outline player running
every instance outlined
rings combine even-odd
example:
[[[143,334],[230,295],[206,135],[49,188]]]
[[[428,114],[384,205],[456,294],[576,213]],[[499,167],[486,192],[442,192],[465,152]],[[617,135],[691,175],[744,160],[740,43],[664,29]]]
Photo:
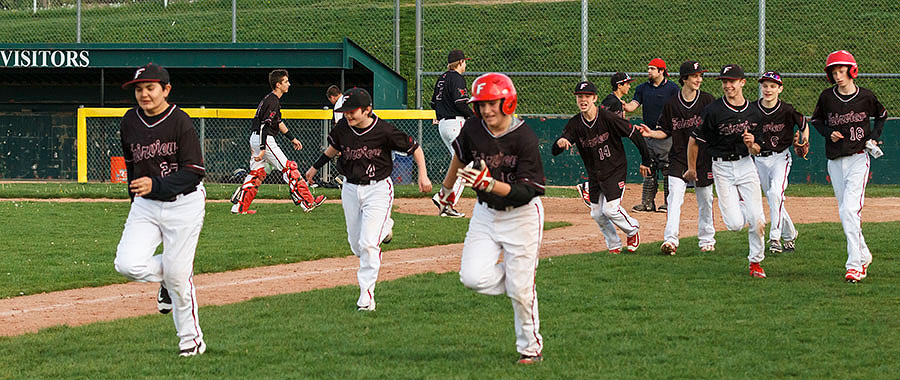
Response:
[[[460,279],[465,286],[483,294],[492,295],[506,294],[513,302],[517,351],[521,354],[518,363],[531,364],[542,361],[543,338],[539,332],[540,323],[535,278],[544,221],[544,212],[540,196],[544,194],[544,174],[536,135],[524,121],[513,116],[517,102],[517,94],[510,77],[499,73],[487,73],[473,80],[470,103],[475,103],[475,117],[468,119],[453,144],[454,155],[444,181],[439,201],[445,206],[452,202],[451,193],[445,191],[460,177],[476,191],[477,199],[464,243],[461,262]],[[503,261],[498,263],[502,251]]]
[[[853,82],[859,72],[855,57],[845,50],[839,50],[828,55],[825,69],[829,82],[836,85],[821,92],[810,122],[825,139],[825,152],[828,160],[827,167],[838,204],[840,218],[847,242],[848,258],[846,262],[845,281],[858,282],[867,277],[867,270],[872,261],[872,256],[861,231],[861,214],[870,164],[867,150],[876,158],[882,155],[876,141],[881,135],[887,116],[886,110],[870,90],[858,86]],[[870,125],[869,118],[874,118],[874,123]]]
[[[324,152],[305,174],[306,180],[311,181],[319,169],[339,153],[343,158],[344,172],[347,178],[341,190],[341,200],[347,227],[348,240],[351,250],[360,259],[360,267],[357,275],[360,287],[360,293],[356,306],[359,311],[375,311],[374,291],[381,263],[381,243],[391,243],[393,222],[391,211],[394,195],[394,186],[390,176],[393,169],[392,151],[404,152],[412,155],[417,165],[419,190],[426,193],[431,191],[432,185],[428,178],[424,155],[421,147],[406,134],[373,113],[371,96],[365,89],[352,88],[345,93],[343,105],[334,111],[344,113],[344,118],[327,134],[328,145]]]
[[[438,128],[441,139],[447,147],[452,159],[453,152],[452,143],[458,135],[466,119],[474,115],[469,105],[466,82],[462,75],[466,71],[468,59],[461,50],[452,50],[448,55],[447,71],[438,78],[435,84],[431,105],[435,111],[438,122]],[[461,180],[457,180],[451,189],[454,202],[448,207],[440,205],[437,192],[433,198],[433,202],[439,209],[439,215],[445,217],[460,218],[466,215],[454,209],[461,196],[463,188]]]
[[[723,67],[717,79],[721,80],[724,96],[707,106],[701,116],[702,124],[693,130],[688,147],[688,168],[683,177],[685,181],[692,181],[697,179],[699,147],[698,143],[706,144],[706,148],[712,159],[712,167],[713,177],[718,196],[719,208],[726,226],[729,230],[738,231],[748,222],[749,272],[752,277],[765,278],[766,274],[760,264],[765,258],[763,237],[765,230],[765,219],[762,207],[760,184],[755,165],[749,155],[755,137],[752,133],[761,122],[760,109],[744,98],[742,89],[746,82],[743,69],[739,65],[731,64]]]
[[[114,265],[116,270],[130,280],[142,282],[157,282],[161,284],[157,297],[157,308],[163,315],[171,311],[179,341],[180,357],[204,354],[206,347],[198,319],[198,304],[193,279],[194,257],[205,214],[205,189],[202,183],[205,171],[198,135],[189,116],[175,105],[166,102],[172,88],[168,72],[158,65],[151,63],[137,69],[132,80],[122,85],[123,89],[132,89],[139,106],[126,112],[120,124],[120,137],[127,170],[131,206],[117,250]],[[160,243],[164,244],[162,254],[154,255]]]
[[[640,244],[639,227],[638,221],[627,214],[620,204],[624,191],[627,168],[627,163],[622,138],[630,138],[640,152],[642,159],[640,173],[645,176],[650,174],[650,154],[639,131],[619,115],[597,107],[597,88],[590,82],[581,82],[576,87],[574,92],[577,104],[581,112],[572,117],[565,126],[561,137],[557,139],[552,148],[553,155],[557,155],[575,145],[584,163],[589,179],[589,199],[591,210],[590,214],[600,228],[610,253],[617,254],[621,252],[622,242],[616,232],[616,226],[626,234],[628,251],[635,252]]]
[[[679,243],[679,234],[681,207],[684,202],[684,195],[689,182],[683,177],[688,167],[688,146],[692,131],[703,123],[701,115],[705,107],[715,101],[712,95],[699,89],[704,79],[702,73],[707,72],[697,61],[685,61],[679,69],[681,89],[678,94],[665,104],[657,125],[659,129],[652,130],[644,125],[639,126],[644,137],[663,139],[671,137],[672,145],[669,155],[669,165],[666,172],[669,191],[667,198],[668,211],[663,243],[660,248],[662,253],[675,256]],[[694,186],[698,209],[698,242],[701,252],[710,252],[715,250],[715,232],[712,207],[713,199],[713,186],[712,161],[704,144],[699,144],[698,148],[696,168],[697,176]]]
[[[781,75],[774,71],[766,71],[758,80],[763,96],[753,104],[758,107],[762,117],[758,132],[761,138],[757,143],[762,150],[753,157],[758,173],[762,189],[766,195],[770,213],[769,249],[771,253],[793,252],[798,234],[784,204],[785,200],[784,192],[787,186],[792,162],[792,158],[788,148],[794,144],[795,136],[799,137],[797,143],[802,146],[807,143],[809,131],[804,118],[791,104],[780,101],[779,96],[784,89]],[[794,133],[794,126],[798,126],[798,131]]]
[[[285,135],[291,142],[295,150],[303,149],[301,142],[293,136],[281,119],[281,107],[280,100],[283,95],[289,91],[290,83],[287,70],[277,69],[269,73],[269,83],[272,89],[259,104],[251,125],[249,142],[252,154],[249,163],[250,169],[241,186],[237,188],[232,196],[230,201],[235,204],[231,209],[232,214],[253,214],[257,212],[249,208],[267,174],[266,165],[267,163],[281,172],[283,181],[288,184],[291,197],[295,204],[300,206],[305,212],[309,212],[325,202],[326,197],[322,195],[315,197],[311,194],[306,181],[300,176],[296,162],[288,160],[285,155],[275,141],[274,135],[279,132]]]

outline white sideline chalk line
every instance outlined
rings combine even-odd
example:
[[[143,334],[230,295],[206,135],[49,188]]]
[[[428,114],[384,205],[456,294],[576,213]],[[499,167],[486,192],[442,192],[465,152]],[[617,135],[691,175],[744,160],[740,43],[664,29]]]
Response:
[[[22,315],[27,313],[42,312],[57,309],[61,309],[73,307],[81,305],[88,305],[107,302],[119,299],[125,299],[145,296],[146,292],[138,292],[100,298],[96,298],[87,300],[56,304],[34,308],[0,312],[0,318]],[[218,283],[209,285],[198,286],[197,289],[209,289],[237,285],[243,285],[288,279],[299,278],[318,275],[358,269],[351,267],[342,268],[302,272],[286,275],[271,276],[244,280],[237,282]],[[384,263],[381,267],[388,267],[434,261],[448,257],[449,256],[439,256],[389,263]]]

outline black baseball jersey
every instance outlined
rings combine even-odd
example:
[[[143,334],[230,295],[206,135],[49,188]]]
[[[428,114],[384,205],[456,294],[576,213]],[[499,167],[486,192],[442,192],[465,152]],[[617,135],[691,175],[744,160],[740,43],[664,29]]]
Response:
[[[458,137],[452,144],[455,156],[463,163],[475,162],[475,168],[480,168],[480,161],[484,160],[488,167],[493,178],[509,184],[521,184],[533,187],[537,196],[543,195],[545,178],[538,146],[538,138],[532,129],[522,120],[513,118],[513,123],[508,130],[499,135],[494,135],[480,118],[474,117],[467,120],[463,126]],[[523,202],[516,202],[507,198],[482,191],[476,190],[478,201],[485,203],[495,209],[521,206],[528,203],[530,199]]]
[[[623,105],[620,99],[613,94],[609,94],[601,103],[601,108],[605,109],[620,116],[624,118],[625,114]]]
[[[762,98],[753,103],[760,109],[762,119],[758,130],[758,134],[761,138],[755,142],[760,146],[761,151],[767,151],[782,152],[793,144],[794,132],[794,126],[801,130],[804,128],[804,116],[794,109],[792,105],[779,100],[774,108],[767,108],[762,105]]]
[[[760,136],[756,132],[761,120],[761,114],[758,108],[746,99],[743,105],[735,106],[728,103],[725,98],[721,97],[712,103],[706,106],[701,116],[702,120],[701,125],[693,130],[691,135],[700,142],[705,143],[708,152],[713,158],[735,156],[733,155],[745,156],[749,155],[748,147],[743,143],[743,131],[749,131],[754,134],[756,140],[760,141]]]
[[[825,150],[827,159],[835,159],[842,156],[847,156],[863,151],[868,139],[879,139],[887,116],[887,111],[870,90],[857,86],[857,91],[850,95],[842,95],[838,93],[836,86],[825,90],[821,93],[810,121],[821,135],[825,137]],[[830,136],[833,131],[839,131],[844,137],[836,142],[831,141]],[[869,117],[874,118],[874,125],[870,128]]]
[[[280,133],[279,126],[282,120],[280,98],[271,92],[263,98],[259,104],[254,117],[251,123],[251,133],[256,133],[260,134],[260,150],[265,150],[267,136],[274,136]]]
[[[152,191],[143,198],[158,200],[171,201],[179,194],[192,193],[205,175],[205,169],[198,135],[189,116],[173,104],[160,114],[152,117],[147,116],[141,108],[135,108],[126,112],[120,123],[120,136],[129,182],[137,178],[148,177],[153,181]]]
[[[581,112],[571,118],[565,126],[561,137],[576,145],[583,161],[589,178],[590,188],[595,189],[599,187],[608,200],[619,199],[627,173],[627,162],[622,138],[630,138],[637,147],[642,157],[642,165],[650,166],[650,156],[643,138],[640,133],[630,122],[607,110],[598,109],[597,116],[591,121],[586,120]],[[595,203],[599,201],[599,192],[590,191],[591,201]],[[562,150],[553,142],[553,154],[559,154]]]
[[[362,129],[350,126],[345,118],[340,120],[330,132],[327,138],[329,144],[341,153],[343,172],[349,183],[366,184],[370,181],[378,181],[389,177],[393,171],[392,150],[412,154],[419,146],[413,139],[390,123],[373,114],[373,123],[366,128]]]
[[[685,101],[680,90],[677,95],[671,98],[664,106],[658,125],[659,129],[672,139],[672,146],[668,154],[669,164],[666,175],[683,179],[683,175],[687,168],[687,152],[691,132],[702,124],[702,114],[705,107],[716,100],[712,95],[700,90],[691,102]],[[711,158],[706,150],[705,144],[699,143],[699,148],[696,167],[697,173],[697,186],[702,187],[707,186],[713,183],[711,167]]]
[[[454,70],[448,70],[438,78],[434,88],[434,92],[431,101],[431,105],[435,112],[438,120],[454,118],[458,116],[462,116],[469,119],[474,114],[467,104],[469,97],[465,80],[461,74]]]

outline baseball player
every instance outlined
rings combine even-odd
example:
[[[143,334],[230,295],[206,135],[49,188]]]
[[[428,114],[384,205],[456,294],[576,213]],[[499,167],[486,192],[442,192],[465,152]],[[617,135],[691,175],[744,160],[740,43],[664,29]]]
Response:
[[[280,98],[289,91],[290,83],[287,70],[277,69],[269,73],[269,81],[272,91],[264,97],[259,104],[255,115],[251,123],[249,143],[251,148],[250,171],[246,176],[241,186],[236,189],[231,199],[233,206],[230,211],[235,214],[254,214],[256,211],[249,208],[267,174],[266,164],[270,165],[281,172],[283,181],[288,184],[291,197],[295,204],[300,206],[305,212],[309,212],[325,202],[326,197],[322,195],[316,197],[312,195],[306,182],[300,175],[296,162],[288,160],[285,155],[275,141],[274,135],[279,132],[285,135],[291,142],[295,150],[303,149],[300,141],[292,135],[281,119],[281,111]]]
[[[630,89],[630,84],[634,79],[624,72],[616,72],[611,78],[612,93],[607,96],[601,103],[601,108],[617,114],[621,117],[625,119],[625,111],[622,97],[628,93]],[[583,201],[588,208],[591,208],[591,204],[589,192],[589,182],[583,182],[576,186]]]
[[[120,137],[127,170],[131,206],[117,250],[114,265],[116,270],[130,280],[142,282],[160,282],[161,286],[157,296],[157,308],[163,314],[173,311],[173,319],[179,340],[179,355],[183,357],[204,354],[206,347],[198,319],[198,303],[192,277],[195,253],[205,214],[205,189],[201,181],[205,173],[200,141],[189,116],[175,105],[166,101],[172,87],[168,72],[160,66],[150,63],[137,69],[132,80],[123,84],[123,90],[132,88],[139,106],[126,112],[120,124]],[[153,255],[161,242],[164,249],[161,255]]]
[[[591,215],[600,228],[610,253],[617,254],[621,252],[622,242],[616,232],[616,226],[627,235],[627,251],[635,252],[640,244],[639,227],[638,221],[627,214],[620,204],[624,192],[627,169],[627,164],[622,138],[630,138],[642,156],[641,175],[649,175],[650,155],[639,131],[618,114],[596,107],[597,89],[591,82],[581,82],[576,87],[574,92],[577,103],[581,112],[572,117],[565,126],[561,137],[557,139],[552,148],[553,155],[557,155],[575,145],[584,163],[589,179]]]
[[[452,50],[448,55],[447,71],[440,76],[435,84],[433,95],[431,101],[431,106],[435,110],[440,137],[450,152],[451,158],[453,154],[452,143],[458,135],[466,119],[474,115],[467,103],[469,99],[467,92],[466,82],[462,75],[466,70],[468,59],[461,50]],[[441,206],[438,201],[438,194],[434,194],[433,201],[439,209],[439,216],[458,218],[466,216],[454,208],[460,197],[463,188],[461,179],[455,182],[452,188],[454,202],[448,207]]]
[[[799,137],[797,145],[807,144],[809,131],[803,116],[790,104],[779,100],[779,96],[783,89],[783,84],[780,74],[774,71],[767,71],[758,79],[763,97],[753,104],[759,108],[762,116],[759,133],[761,138],[757,143],[762,150],[753,157],[758,173],[762,189],[766,195],[770,213],[769,249],[771,253],[793,252],[798,234],[784,205],[785,198],[784,193],[793,160],[788,149],[793,144],[795,135]],[[794,133],[794,126],[799,130]]]
[[[713,177],[719,200],[719,208],[726,226],[729,230],[738,231],[748,222],[749,272],[751,276],[765,279],[766,275],[760,264],[765,258],[763,236],[765,228],[765,219],[762,207],[760,184],[755,165],[749,155],[755,137],[752,133],[761,122],[760,109],[744,98],[742,90],[746,82],[743,69],[739,65],[730,64],[723,67],[717,78],[721,80],[724,96],[707,106],[701,115],[702,123],[692,131],[688,147],[688,169],[682,178],[686,181],[696,181],[697,177],[699,148],[698,142],[706,145],[706,150],[712,158],[712,167]]]
[[[658,122],[658,130],[651,130],[642,124],[640,128],[644,137],[659,139],[672,138],[672,145],[668,159],[667,177],[669,192],[667,198],[668,210],[663,242],[660,249],[663,254],[675,255],[679,244],[679,232],[681,208],[684,202],[684,195],[688,182],[683,176],[688,167],[688,157],[687,150],[692,131],[703,123],[701,116],[705,107],[715,101],[712,95],[699,89],[704,79],[702,73],[707,72],[697,61],[685,61],[679,69],[681,89],[677,95],[669,100],[664,107]],[[715,250],[715,232],[712,207],[713,199],[713,185],[712,162],[704,144],[700,144],[698,148],[696,168],[697,178],[694,185],[698,209],[698,242],[701,252],[710,252]]]
[[[624,105],[624,111],[633,112],[638,106],[642,106],[643,122],[652,130],[657,130],[657,121],[664,105],[679,92],[679,86],[668,80],[668,74],[665,61],[659,58],[655,58],[649,62],[647,70],[648,74],[648,81],[637,86],[632,101]],[[642,203],[633,207],[633,211],[656,211],[665,212],[668,206],[664,204],[657,209],[655,205],[655,198],[658,191],[657,172],[665,174],[668,163],[668,154],[672,144],[671,138],[661,140],[653,139],[645,139],[646,144],[652,156],[650,175],[644,177],[642,192]],[[667,198],[669,192],[667,181],[663,181],[664,194]]]
[[[821,92],[810,122],[825,139],[825,152],[828,159],[827,168],[838,203],[840,217],[847,242],[848,259],[846,263],[845,279],[849,282],[857,282],[867,277],[868,268],[872,261],[872,254],[867,246],[861,230],[861,212],[864,202],[865,188],[869,174],[870,163],[866,151],[877,158],[880,154],[876,141],[880,136],[887,117],[887,111],[870,90],[855,85],[854,81],[859,71],[855,58],[846,50],[839,50],[828,55],[825,68],[829,82],[836,85]],[[874,123],[870,125],[869,118],[874,118]]]
[[[511,299],[514,312],[516,343],[520,364],[534,364],[542,361],[543,338],[539,332],[540,323],[535,278],[544,220],[544,212],[540,196],[544,194],[544,174],[536,134],[524,121],[513,116],[517,103],[517,93],[510,77],[499,73],[486,73],[473,81],[470,103],[475,103],[475,117],[468,119],[453,144],[454,156],[440,192],[439,202],[443,205],[451,205],[451,187],[460,176],[466,185],[475,190],[477,198],[463,247],[459,280],[466,286],[482,294],[493,295],[505,294]],[[502,251],[504,261],[497,263]]]
[[[360,267],[357,275],[360,287],[360,294],[356,304],[358,311],[374,311],[376,307],[374,291],[381,262],[381,243],[389,244],[392,239],[392,228],[391,209],[394,196],[394,186],[390,176],[393,169],[392,150],[411,154],[418,167],[418,180],[419,190],[426,193],[431,191],[432,186],[427,176],[424,154],[419,144],[392,124],[381,119],[372,112],[372,98],[366,90],[359,88],[352,88],[345,93],[343,104],[336,112],[344,112],[344,118],[329,132],[326,150],[306,173],[307,180],[311,181],[319,169],[339,153],[343,156],[346,181],[342,188],[341,197],[351,251],[360,259]]]

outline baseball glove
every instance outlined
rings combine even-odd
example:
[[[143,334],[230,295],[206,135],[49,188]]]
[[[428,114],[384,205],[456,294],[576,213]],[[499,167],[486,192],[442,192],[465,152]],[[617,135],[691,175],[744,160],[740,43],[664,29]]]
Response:
[[[809,152],[809,141],[807,140],[801,142],[800,140],[801,138],[799,132],[795,132],[794,140],[793,144],[796,155],[808,161],[807,155]]]

